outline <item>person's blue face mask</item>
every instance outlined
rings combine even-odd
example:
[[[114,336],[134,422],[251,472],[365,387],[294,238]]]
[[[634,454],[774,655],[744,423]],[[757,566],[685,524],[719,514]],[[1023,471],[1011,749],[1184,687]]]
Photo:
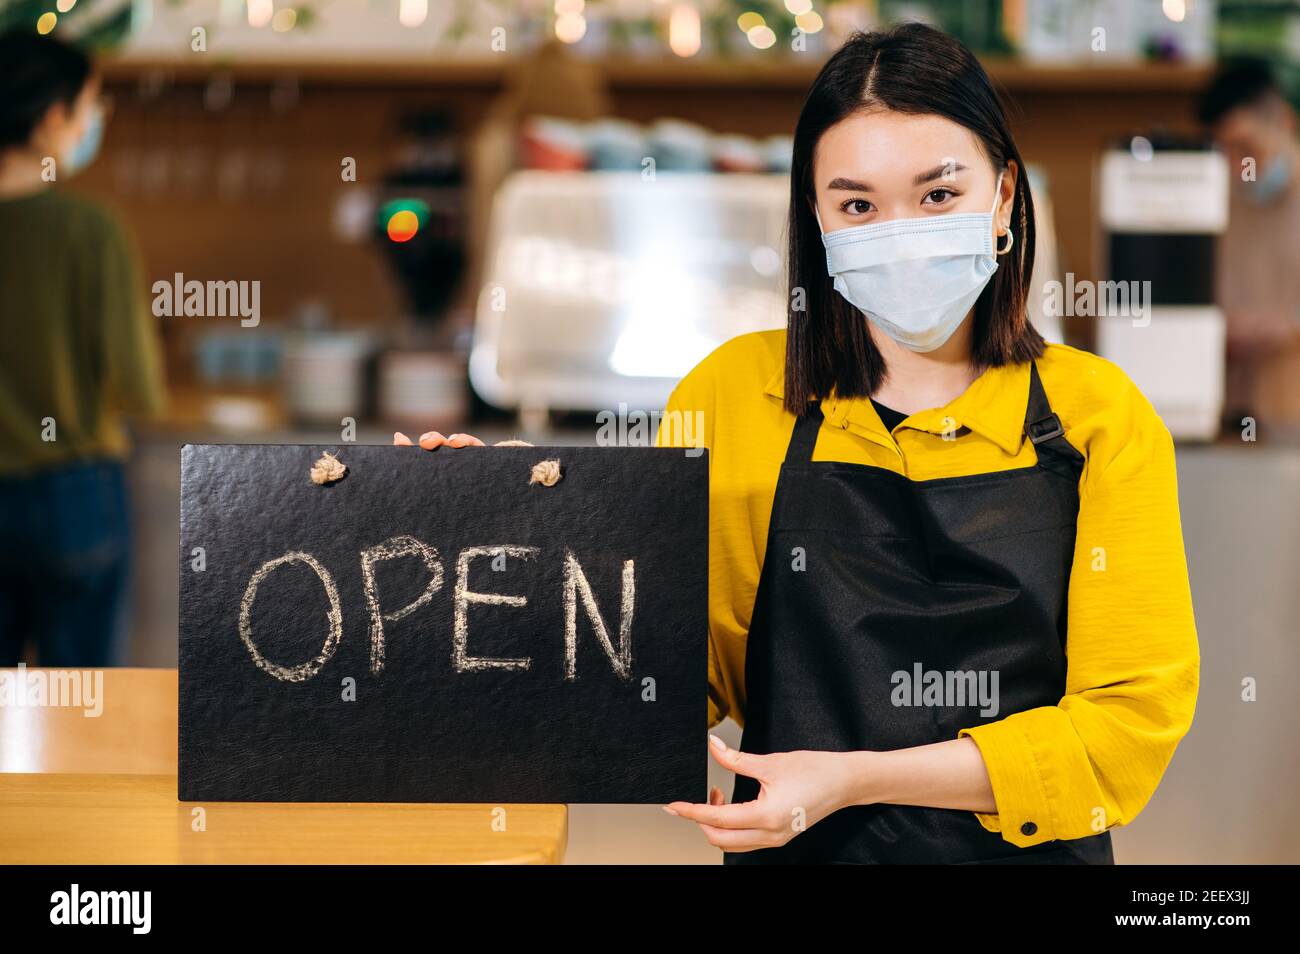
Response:
[[[993,220],[1000,198],[1000,172],[992,211],[977,213],[954,213],[873,223],[822,234],[829,274],[833,277],[835,290],[868,317],[877,327],[902,346],[916,352],[930,352],[942,346],[958,328],[998,267],[993,237]]]
[[[1291,152],[1286,149],[1281,149],[1264,171],[1250,187],[1247,193],[1253,201],[1261,205],[1271,203],[1282,194],[1290,183],[1293,174]]]
[[[90,165],[96,157],[101,146],[104,128],[104,118],[102,106],[96,103],[93,107],[82,134],[63,159],[64,170],[70,174],[76,174]]]

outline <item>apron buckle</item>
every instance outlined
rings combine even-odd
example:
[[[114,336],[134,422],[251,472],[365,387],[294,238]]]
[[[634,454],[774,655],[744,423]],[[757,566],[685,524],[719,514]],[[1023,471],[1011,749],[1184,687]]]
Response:
[[[1063,435],[1064,431],[1059,418],[1054,412],[1047,416],[1030,424],[1027,429],[1031,442],[1036,445],[1044,441]]]

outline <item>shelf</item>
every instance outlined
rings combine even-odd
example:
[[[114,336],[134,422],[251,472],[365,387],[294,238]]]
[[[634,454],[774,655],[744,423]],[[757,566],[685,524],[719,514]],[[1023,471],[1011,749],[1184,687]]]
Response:
[[[109,81],[129,82],[160,71],[178,83],[196,83],[226,71],[242,82],[269,82],[289,76],[314,85],[357,86],[424,86],[446,88],[498,88],[509,72],[527,61],[503,58],[424,60],[332,57],[223,60],[208,55],[171,58],[121,58],[104,61],[103,70]],[[822,61],[700,60],[610,59],[593,61],[613,88],[734,89],[806,90],[814,78]],[[991,59],[984,62],[993,80],[1009,90],[1069,93],[1195,92],[1209,80],[1211,66],[1130,62],[1109,66],[1038,64],[1008,59]]]

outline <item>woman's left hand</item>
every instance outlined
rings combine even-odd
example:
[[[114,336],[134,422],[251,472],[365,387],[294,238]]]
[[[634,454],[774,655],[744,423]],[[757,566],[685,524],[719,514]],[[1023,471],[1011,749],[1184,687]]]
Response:
[[[717,736],[710,735],[710,751],[716,761],[725,768],[760,781],[760,793],[754,801],[726,804],[719,789],[712,788],[708,805],[676,801],[664,807],[670,813],[697,822],[711,844],[731,853],[783,845],[807,828],[841,808],[858,803],[854,798],[854,781],[861,773],[860,757],[869,753],[847,752],[798,751],[763,755],[740,752],[726,747]]]
[[[418,440],[419,446],[426,450],[433,450],[442,446],[449,446],[455,448],[470,446],[485,446],[483,441],[472,435],[459,433],[446,436],[436,431],[430,431],[421,435]],[[405,434],[401,432],[395,432],[393,442],[394,446],[414,446],[414,442]]]

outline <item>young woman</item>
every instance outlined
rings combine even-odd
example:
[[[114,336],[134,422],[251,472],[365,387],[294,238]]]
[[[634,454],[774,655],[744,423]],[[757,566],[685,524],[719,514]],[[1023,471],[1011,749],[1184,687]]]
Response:
[[[986,73],[963,45],[926,26],[912,24],[851,39],[824,67],[808,95],[795,131],[789,227],[789,330],[745,335],[721,346],[678,384],[668,411],[703,412],[711,463],[710,726],[731,714],[744,728],[740,752],[711,739],[714,758],[737,775],[732,805],[715,788],[707,805],[673,803],[666,810],[697,823],[729,863],[1113,863],[1109,829],[1131,822],[1150,798],[1193,716],[1199,657],[1180,526],[1172,439],[1151,406],[1119,368],[1089,353],[1044,342],[1025,317],[1035,237],[1032,199],[1021,159]]]
[[[1119,368],[1091,354],[1044,342],[1025,317],[1034,246],[1034,210],[1022,162],[987,76],[967,49],[932,28],[911,24],[851,39],[820,71],[797,122],[791,181],[788,331],[741,335],[707,357],[673,390],[659,443],[682,444],[671,423],[702,410],[710,464],[709,726],[730,715],[744,728],[740,752],[711,737],[712,756],[737,776],[731,805],[714,788],[708,804],[672,803],[665,810],[696,823],[730,863],[1113,863],[1109,829],[1130,822],[1147,802],[1191,721],[1198,685],[1199,657],[1180,527],[1172,439],[1153,409]],[[481,443],[471,436],[427,433],[419,441],[425,449]]]
[[[0,342],[0,541],[0,666],[16,665],[32,644],[40,666],[91,667],[121,663],[131,543],[128,492],[123,460],[128,450],[124,415],[156,415],[164,408],[165,394],[157,330],[147,310],[132,242],[114,216],[96,204],[60,188],[95,158],[105,120],[99,78],[86,54],[49,36],[23,31],[0,36]]]

